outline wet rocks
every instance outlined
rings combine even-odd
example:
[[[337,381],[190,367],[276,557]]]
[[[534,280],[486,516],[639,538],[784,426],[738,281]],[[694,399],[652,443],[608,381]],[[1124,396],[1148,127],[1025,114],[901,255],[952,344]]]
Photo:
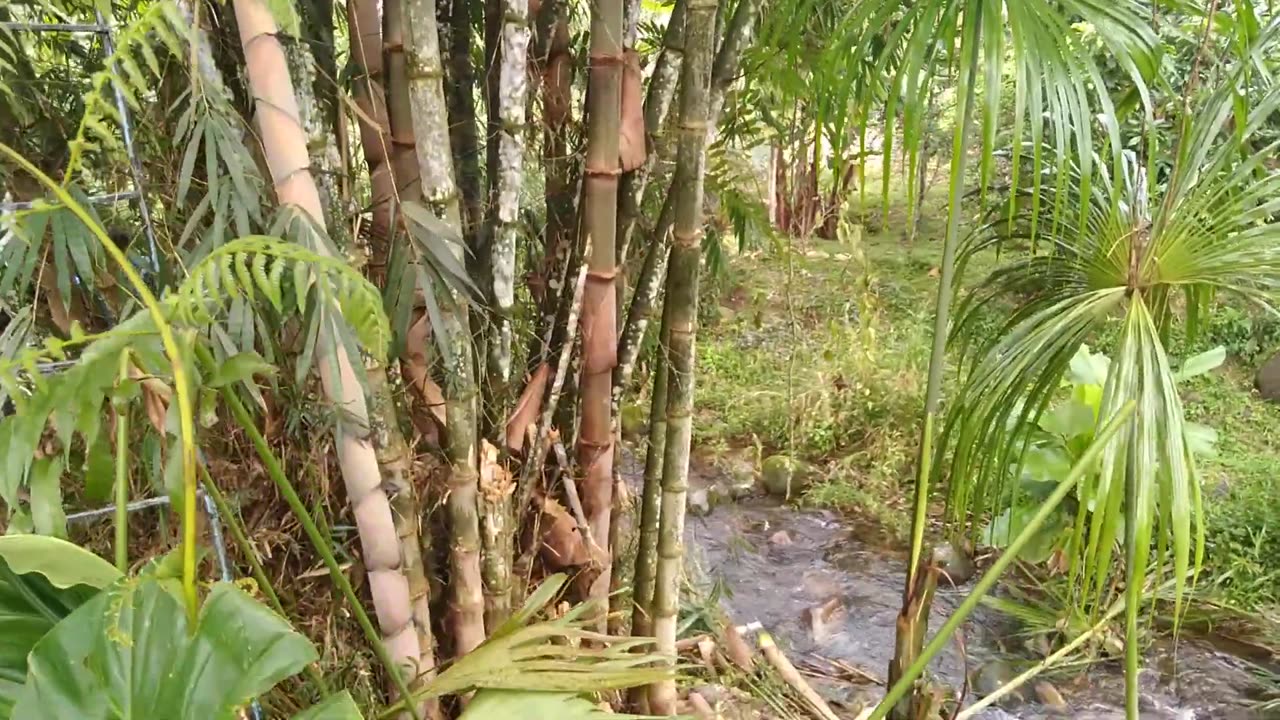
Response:
[[[713,508],[713,505],[709,491],[705,488],[691,488],[686,495],[686,510],[688,514],[697,517],[704,517],[709,516]]]
[[[978,698],[994,693],[1012,680],[1016,675],[1011,665],[1003,660],[992,660],[981,666],[972,679],[973,688]],[[1005,697],[1022,700],[1021,691],[1016,689]]]
[[[1059,713],[1064,713],[1069,710],[1069,706],[1061,694],[1054,685],[1046,681],[1040,681],[1035,684],[1035,690],[1036,696],[1040,703],[1050,710]]]
[[[838,597],[829,598],[822,606],[806,608],[802,614],[802,620],[812,639],[816,644],[823,644],[842,631],[847,614],[842,600]]]
[[[789,533],[785,530],[779,530],[770,536],[769,541],[771,545],[785,547],[793,544],[793,541]]]
[[[761,470],[761,482],[766,492],[772,496],[786,499],[797,497],[812,484],[816,474],[813,467],[808,464],[785,455],[774,455],[764,460]]]
[[[952,584],[959,585],[965,583],[975,575],[976,569],[970,553],[958,543],[951,540],[935,547],[933,551],[933,559],[939,569],[944,572]]]

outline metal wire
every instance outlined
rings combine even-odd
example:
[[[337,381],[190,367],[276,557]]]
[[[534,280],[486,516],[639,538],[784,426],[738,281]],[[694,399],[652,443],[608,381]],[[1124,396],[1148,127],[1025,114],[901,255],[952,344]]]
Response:
[[[34,23],[10,21],[0,22],[0,29],[12,31],[57,32],[106,34],[110,32],[109,28],[102,24],[49,23]]]
[[[88,202],[95,204],[110,204],[139,197],[139,193],[135,190],[122,191],[122,192],[102,194],[89,197]],[[46,200],[36,200],[34,201],[27,201],[0,203],[0,212],[7,212],[32,209],[40,205],[48,204]]]
[[[140,213],[143,223],[144,233],[147,240],[154,281],[160,280],[160,269],[158,248],[145,196],[141,164],[135,150],[132,135],[129,109],[122,91],[117,83],[112,83],[118,112],[124,145],[128,156]],[[100,10],[96,10],[95,14],[99,25],[108,28],[102,39],[104,49],[109,57],[114,54],[114,44],[112,34],[109,30],[109,23]]]

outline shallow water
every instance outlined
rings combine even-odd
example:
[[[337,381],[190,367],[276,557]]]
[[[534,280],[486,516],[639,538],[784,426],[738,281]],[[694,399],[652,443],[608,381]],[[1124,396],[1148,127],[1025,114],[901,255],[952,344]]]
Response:
[[[864,541],[862,534],[835,513],[796,510],[761,500],[720,506],[707,518],[687,518],[686,537],[696,580],[707,589],[717,583],[723,588],[722,605],[737,624],[759,621],[784,645],[793,662],[839,660],[882,680],[893,651],[894,623],[901,600],[905,555]],[[1178,647],[1175,679],[1172,644],[1157,644],[1149,654],[1142,676],[1142,720],[1244,720],[1263,716],[1248,709],[1255,704],[1253,676],[1246,662],[1195,641],[1185,640]],[[1094,664],[1089,670],[1050,678],[1071,709],[1058,715],[1036,702],[1029,683],[1024,689],[1028,698],[986,710],[980,717],[989,720],[1028,720],[1069,717],[1085,720],[1123,720],[1124,678],[1118,662]],[[1028,659],[1002,651],[1003,639],[1016,648],[1012,623],[991,610],[982,609],[965,625],[965,649],[970,676],[986,662],[1001,659],[1020,671]],[[827,682],[822,689],[831,701],[852,707],[883,694],[883,689],[868,681],[861,686]],[[930,669],[935,677],[953,687],[961,687],[967,664],[953,642]],[[962,587],[938,589],[930,625],[936,629],[969,589]],[[806,613],[830,602],[843,606],[815,631]],[[770,542],[777,531],[786,531],[790,543]]]

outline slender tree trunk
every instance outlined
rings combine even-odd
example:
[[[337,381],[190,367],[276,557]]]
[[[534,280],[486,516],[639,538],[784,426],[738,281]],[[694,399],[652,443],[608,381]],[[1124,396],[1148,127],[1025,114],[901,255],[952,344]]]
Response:
[[[612,371],[616,363],[617,331],[615,278],[616,274],[616,226],[619,166],[619,138],[621,75],[623,61],[623,9],[621,0],[598,0],[592,4],[591,24],[588,132],[583,220],[585,235],[589,243],[588,272],[582,317],[583,373],[581,384],[581,424],[578,448],[578,464],[584,474],[582,501],[594,540],[599,548],[608,548],[612,509],[613,473]],[[591,601],[598,602],[601,620],[607,615],[607,597],[610,584],[610,559],[602,556],[599,566],[586,573]]]
[[[955,251],[959,236],[963,181],[966,165],[965,141],[972,127],[974,96],[971,86],[978,73],[978,41],[966,42],[972,52],[961,60],[957,97],[962,112],[954,128],[950,171],[949,212],[940,273],[935,315],[934,334],[928,372],[923,422],[918,452],[911,549],[902,607],[896,623],[895,658],[890,662],[888,683],[891,687],[922,651],[931,608],[932,589],[936,582],[936,569],[926,561],[924,535],[928,520],[929,485],[933,470],[935,429],[940,406],[955,268]],[[894,707],[891,716],[896,720],[910,719],[912,700],[905,699]],[[980,12],[969,27],[976,28],[981,20]]]
[[[667,234],[673,222],[675,193],[685,187],[686,180],[674,174],[642,266],[627,314],[619,342],[618,365],[614,373],[614,390],[617,402],[629,381],[654,302],[665,275],[667,256]],[[736,79],[741,53],[745,46],[760,0],[742,0],[736,7],[724,40],[716,54],[711,74],[710,103],[708,118],[708,145],[713,136],[728,89]]]
[[[703,187],[712,58],[714,16],[717,4],[712,0],[687,0],[686,56],[681,75],[679,138],[677,163],[687,180],[676,203],[672,253],[669,265],[663,319],[668,364],[667,437],[664,453],[658,558],[653,599],[654,629],[660,651],[674,667],[676,625],[679,595],[679,579],[683,558],[683,535],[694,394],[694,367],[701,243],[703,228]],[[674,714],[676,707],[675,679],[658,682],[650,691],[650,712],[662,715]]]
[[[455,657],[467,654],[485,638],[483,585],[480,568],[481,541],[477,509],[478,469],[476,390],[473,353],[466,303],[450,288],[438,287],[436,292],[444,326],[439,329],[450,352],[445,367],[447,454],[451,463],[447,508],[452,536],[450,559],[450,609]],[[462,216],[454,172],[434,2],[430,0],[407,0],[409,91],[423,193],[447,225],[461,231]],[[455,260],[463,262],[462,246],[454,243]]]
[[[472,239],[473,248],[483,216],[478,132],[474,93],[475,75],[471,57],[472,31],[470,20],[470,0],[443,0],[441,7],[447,17],[447,22],[442,28],[441,37],[447,37],[448,81],[445,86],[449,125],[449,135],[456,159],[457,183],[462,195],[463,236]]]
[[[540,271],[539,307],[542,321],[538,334],[545,338],[546,348],[539,353],[538,363],[550,357],[555,350],[550,337],[554,330],[554,321],[571,290],[567,287],[575,232],[576,183],[573,177],[574,158],[570,157],[568,133],[572,118],[572,91],[574,68],[570,48],[567,8],[561,5],[551,35],[543,84],[543,121],[544,127],[543,152],[547,224],[544,256]]]
[[[349,0],[347,5],[351,56],[356,73],[352,83],[354,101],[361,112],[358,118],[361,143],[369,169],[372,217],[370,276],[378,286],[382,286],[389,249],[388,241],[391,235],[395,186],[390,160],[391,144],[383,78],[382,31],[378,2],[374,0]]]
[[[414,673],[423,653],[413,621],[412,594],[402,567],[401,551],[389,499],[384,489],[376,453],[368,438],[370,427],[365,399],[350,356],[331,330],[338,317],[329,316],[321,340],[323,350],[318,365],[325,394],[339,410],[335,434],[338,458],[359,536],[376,614],[390,657]],[[273,17],[262,0],[235,0],[234,6],[252,94],[257,100],[257,119],[269,168],[281,205],[295,205],[323,229],[326,218],[310,168],[305,133],[299,120],[297,100]]]
[[[391,149],[391,159],[397,204],[419,199],[422,195],[412,114],[409,98],[409,79],[406,46],[405,13],[402,0],[382,0],[383,10],[383,43]]]
[[[368,379],[374,422],[373,432],[384,489],[390,494],[392,514],[400,544],[402,567],[409,586],[413,625],[418,637],[421,653],[415,676],[409,684],[411,690],[418,691],[435,676],[435,659],[430,610],[431,590],[425,570],[423,556],[423,536],[420,519],[423,515],[412,472],[413,460],[398,421],[398,415],[385,370],[381,365],[369,369]],[[419,707],[427,718],[440,718],[440,708],[437,700],[431,699]]]

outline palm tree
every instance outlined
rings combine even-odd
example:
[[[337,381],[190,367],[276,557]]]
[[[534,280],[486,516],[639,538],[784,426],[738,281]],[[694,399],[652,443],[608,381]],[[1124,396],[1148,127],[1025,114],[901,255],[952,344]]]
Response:
[[[988,511],[1027,449],[1023,429],[1043,412],[1080,346],[1118,316],[1122,325],[1098,412],[1101,423],[1130,401],[1138,408],[1133,431],[1120,435],[1078,490],[1079,506],[1069,549],[1077,602],[1094,609],[1101,607],[1112,572],[1112,549],[1117,540],[1125,544],[1127,704],[1131,716],[1137,711],[1138,615],[1149,567],[1173,566],[1175,617],[1179,617],[1187,576],[1199,570],[1204,551],[1201,481],[1190,447],[1192,438],[1174,382],[1193,367],[1176,372],[1166,344],[1182,310],[1189,335],[1197,332],[1218,294],[1227,293],[1272,310],[1280,277],[1280,223],[1275,214],[1280,174],[1267,167],[1275,144],[1241,153],[1258,139],[1280,95],[1274,88],[1251,91],[1247,70],[1278,32],[1274,27],[1194,112],[1188,112],[1164,183],[1152,183],[1151,167],[1130,152],[1124,155],[1118,173],[1095,161],[1093,183],[1084,182],[1079,158],[1060,159],[1073,181],[1017,196],[1012,219],[1001,216],[983,224],[959,246],[959,264],[1009,239],[1037,237],[1050,251],[1004,265],[964,297],[954,332],[956,339],[974,339],[979,305],[995,297],[1017,297],[1016,308],[995,338],[973,345],[963,386],[948,417],[946,436],[953,448],[950,476],[972,478],[969,483],[952,483],[951,504],[954,511]],[[1249,110],[1242,114],[1232,103],[1247,97]]]
[[[961,233],[963,190],[969,157],[968,140],[976,125],[981,129],[981,152],[978,157],[982,198],[992,177],[1001,99],[1001,75],[1006,54],[1012,59],[1016,101],[1011,135],[1018,139],[1028,130],[1035,148],[1041,147],[1048,129],[1061,159],[1078,152],[1084,195],[1092,177],[1094,102],[1105,117],[1113,115],[1108,97],[1090,93],[1090,79],[1098,76],[1094,58],[1071,40],[1073,19],[1082,18],[1096,28],[1101,40],[1141,89],[1153,70],[1153,36],[1144,10],[1135,2],[1110,3],[1105,6],[1073,0],[1056,7],[992,0],[945,0],[907,5],[891,0],[859,4],[850,10],[841,24],[852,57],[874,57],[873,70],[891,74],[884,98],[884,157],[893,158],[893,139],[900,117],[906,167],[916,167],[930,90],[939,75],[934,68],[941,48],[958,48],[957,113],[952,142],[948,207],[917,469],[911,543],[903,605],[897,621],[896,653],[888,671],[892,685],[917,658],[924,642],[935,575],[924,566],[925,531],[931,480],[935,476],[934,460],[954,282],[956,251]],[[1032,156],[1034,190],[1040,191],[1044,157],[1038,150]],[[1108,138],[1113,161],[1119,158],[1120,143],[1113,130]],[[1015,177],[1024,161],[1016,144],[1012,167]],[[895,717],[906,718],[911,710],[907,701],[895,708]],[[868,93],[856,97],[862,102],[880,102],[880,96]],[[889,172],[885,172],[883,190],[887,203]],[[981,108],[977,107],[979,83],[983,89]],[[1059,174],[1056,184],[1068,182],[1065,174]]]

